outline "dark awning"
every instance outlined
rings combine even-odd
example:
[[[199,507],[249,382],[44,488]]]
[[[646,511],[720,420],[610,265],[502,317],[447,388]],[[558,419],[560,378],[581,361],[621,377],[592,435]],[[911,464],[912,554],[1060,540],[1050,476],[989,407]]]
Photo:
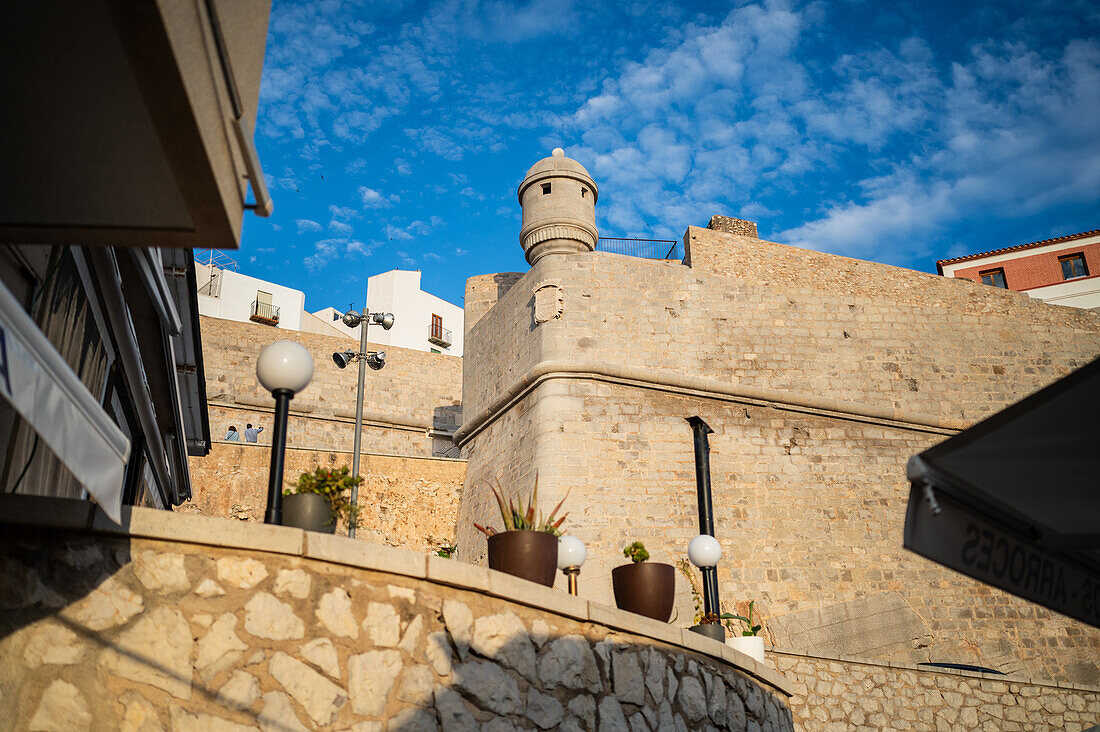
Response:
[[[916,456],[909,460],[907,475],[912,484],[905,526],[904,545],[912,551],[974,578],[1100,628],[1100,358],[1059,381]]]

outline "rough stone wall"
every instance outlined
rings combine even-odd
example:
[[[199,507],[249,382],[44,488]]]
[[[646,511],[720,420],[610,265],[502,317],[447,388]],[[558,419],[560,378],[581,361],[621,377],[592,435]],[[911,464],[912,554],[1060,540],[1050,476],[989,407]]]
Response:
[[[537,475],[544,509],[568,493],[569,530],[587,543],[591,554],[580,579],[582,594],[605,601],[611,596],[606,571],[622,562],[621,546],[642,538],[658,562],[678,559],[697,531],[691,434],[684,417],[698,414],[710,423],[717,532],[726,552],[719,574],[727,604],[755,599],[773,639],[789,647],[808,638],[839,639],[827,652],[906,661],[948,660],[1094,684],[1100,677],[1100,632],[946,570],[900,548],[908,487],[904,478],[906,459],[946,436],[1059,378],[1100,354],[1100,318],[1093,314],[1036,303],[1023,296],[881,265],[809,252],[693,227],[685,238],[696,248],[691,267],[600,253],[546,258],[519,280],[471,330],[464,367],[465,423],[457,435],[470,459],[459,520],[459,542],[478,560],[485,544],[469,523],[499,520],[484,488],[485,478],[511,476]],[[564,306],[561,317],[539,323],[534,313],[534,291],[544,281],[560,284]],[[682,586],[678,603],[681,622],[691,614],[690,597]]]
[[[778,668],[793,681],[795,694],[790,700],[796,727],[807,732],[838,732],[885,729],[948,732],[1035,730],[1064,730],[1074,732],[1100,724],[1100,689],[1093,687],[1066,687],[990,675],[868,663],[850,659],[835,659],[780,653],[771,655]]]
[[[461,421],[461,358],[388,346],[375,346],[387,353],[386,367],[380,371],[367,370],[364,404],[366,419],[378,422],[380,429],[364,431],[363,450],[375,452],[405,452],[432,456],[433,441],[428,435],[418,439],[408,434],[387,435],[387,425],[401,433],[408,433],[410,428],[448,433]],[[211,408],[211,429],[214,439],[222,438],[230,423],[242,430],[244,421],[271,427],[272,397],[260,387],[255,375],[256,358],[265,345],[288,337],[287,332],[259,325],[202,316],[201,322],[207,393]],[[352,443],[356,398],[357,364],[341,370],[332,362],[331,353],[357,348],[346,338],[296,332],[292,338],[308,348],[314,359],[314,376],[309,386],[291,402],[292,409],[288,432],[288,445],[323,449],[348,449]],[[269,431],[260,436],[270,439]]]
[[[468,336],[471,329],[485,313],[489,311],[514,283],[522,277],[522,273],[498,273],[473,277],[467,280],[464,299],[464,335]]]
[[[707,226],[707,229],[755,238],[758,236],[757,226],[755,222],[717,215],[711,218]]]
[[[394,455],[365,454],[360,459],[360,473],[364,478],[359,494],[361,524],[355,538],[418,551],[429,551],[454,543],[458,505],[466,468],[466,461]],[[209,456],[190,459],[194,497],[177,510],[198,515],[262,522],[266,508],[267,482],[271,451],[265,444],[215,443]],[[318,467],[351,467],[352,453],[289,448],[285,453],[284,488],[292,488],[300,474]],[[338,530],[342,535],[347,529],[341,525]]]
[[[722,729],[776,732],[794,729],[784,696],[727,665],[690,651],[445,584],[283,554],[133,538],[106,539],[56,531],[10,530],[0,538],[0,584],[5,611],[0,617],[0,728],[15,729],[303,730],[308,729],[404,730],[533,729],[590,730]]]

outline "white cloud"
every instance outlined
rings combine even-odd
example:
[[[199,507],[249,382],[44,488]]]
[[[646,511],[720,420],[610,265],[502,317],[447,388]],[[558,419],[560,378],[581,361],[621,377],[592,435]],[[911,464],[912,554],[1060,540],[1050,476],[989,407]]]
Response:
[[[346,223],[335,219],[329,222],[328,227],[332,232],[342,236],[350,235],[353,231],[353,227]]]
[[[391,225],[386,225],[384,228],[384,235],[390,240],[396,240],[400,241],[413,239],[413,235],[404,229],[402,228]]]
[[[323,227],[318,222],[307,219],[296,219],[297,228],[299,234],[306,232],[314,232],[321,231]]]
[[[333,219],[346,220],[344,221],[359,217],[359,212],[354,208],[335,205],[329,205],[329,212]]]
[[[379,191],[362,185],[358,190],[364,207],[373,209],[384,208],[388,208],[400,200],[396,194],[392,194],[388,197]]]

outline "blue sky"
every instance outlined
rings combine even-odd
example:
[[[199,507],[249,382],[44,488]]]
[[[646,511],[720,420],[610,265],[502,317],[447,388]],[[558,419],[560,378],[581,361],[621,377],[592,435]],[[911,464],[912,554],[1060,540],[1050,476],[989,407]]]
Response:
[[[276,205],[272,218],[247,217],[238,258],[242,272],[304,290],[308,310],[363,304],[366,276],[396,268],[423,270],[423,288],[460,305],[466,277],[489,272],[524,270],[515,187],[528,167],[558,145],[587,167],[601,187],[596,219],[602,235],[679,239],[688,225],[704,226],[713,213],[755,220],[764,239],[934,272],[936,259],[1100,227],[1100,7],[1090,2],[767,2],[763,4],[448,0],[430,3],[274,0],[255,139]]]

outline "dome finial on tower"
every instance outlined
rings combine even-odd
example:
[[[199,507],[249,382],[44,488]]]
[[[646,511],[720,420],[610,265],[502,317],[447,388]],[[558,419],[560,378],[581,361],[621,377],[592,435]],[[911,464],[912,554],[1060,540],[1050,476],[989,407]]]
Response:
[[[589,252],[594,251],[598,237],[594,209],[598,196],[598,188],[586,169],[578,162],[565,156],[563,148],[555,148],[550,156],[539,161],[529,169],[518,189],[518,197],[523,211],[520,239],[528,263],[532,265],[547,254]]]

